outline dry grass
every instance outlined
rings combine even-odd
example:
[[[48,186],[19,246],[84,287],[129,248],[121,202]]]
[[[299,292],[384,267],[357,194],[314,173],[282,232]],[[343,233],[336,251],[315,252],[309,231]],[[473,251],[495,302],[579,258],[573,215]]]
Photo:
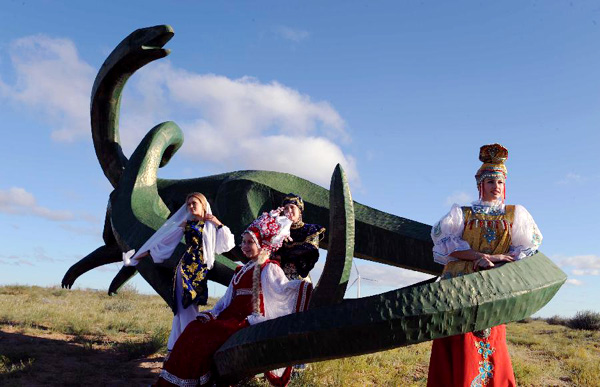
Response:
[[[16,286],[0,286],[0,385],[142,385],[152,383],[161,365],[172,316],[171,312],[159,296],[140,295],[130,288],[111,298],[102,292]],[[518,384],[522,386],[600,386],[600,331],[577,330],[561,325],[551,325],[542,320],[528,319],[507,325],[508,344]],[[289,386],[425,386],[430,352],[430,342],[378,353],[310,364],[309,369],[295,376]],[[264,381],[258,379],[242,383],[247,386],[267,386]],[[556,317],[562,321],[570,320]]]

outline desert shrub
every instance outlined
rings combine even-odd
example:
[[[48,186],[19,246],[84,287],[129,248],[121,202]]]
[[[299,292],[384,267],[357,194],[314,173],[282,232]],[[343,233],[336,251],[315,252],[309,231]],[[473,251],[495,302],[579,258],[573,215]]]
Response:
[[[120,352],[126,354],[127,360],[130,360],[148,356],[161,350],[165,350],[169,332],[167,328],[160,328],[143,341],[137,341],[129,340],[123,343],[116,344],[115,348]]]
[[[109,311],[114,311],[120,313],[122,313],[130,311],[134,309],[134,306],[131,301],[120,299],[118,299],[114,302],[110,302],[112,303],[107,302],[104,306],[104,310]]]
[[[526,323],[530,323],[534,320],[530,317],[526,317],[528,318],[525,318],[521,320],[517,321],[517,323],[521,323],[526,324]]]
[[[567,326],[573,329],[586,330],[600,330],[600,313],[591,311],[591,310],[577,312],[575,316],[567,321]]]
[[[568,319],[561,316],[555,315],[551,317],[545,319],[546,323],[550,324],[551,325],[565,325],[566,327]]]
[[[31,367],[34,361],[35,360],[23,354],[13,354],[11,355],[0,355],[0,375],[4,375],[7,376],[11,374],[26,370]]]

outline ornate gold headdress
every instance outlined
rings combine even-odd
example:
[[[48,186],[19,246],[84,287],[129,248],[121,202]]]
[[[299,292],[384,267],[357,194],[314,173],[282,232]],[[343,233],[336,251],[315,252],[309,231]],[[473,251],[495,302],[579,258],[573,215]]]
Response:
[[[496,178],[494,179],[502,178],[505,180],[507,176],[507,170],[504,164],[508,156],[508,150],[499,144],[493,144],[489,145],[485,145],[480,148],[479,160],[484,162],[475,175],[478,185],[486,178]]]
[[[477,172],[475,176],[479,192],[480,198],[483,194],[483,182],[486,178],[499,179],[506,181],[507,171],[505,164],[504,164],[508,156],[508,150],[500,144],[491,144],[489,145],[485,145],[480,148],[479,160],[483,162],[483,164]],[[503,196],[505,199],[506,185]]]

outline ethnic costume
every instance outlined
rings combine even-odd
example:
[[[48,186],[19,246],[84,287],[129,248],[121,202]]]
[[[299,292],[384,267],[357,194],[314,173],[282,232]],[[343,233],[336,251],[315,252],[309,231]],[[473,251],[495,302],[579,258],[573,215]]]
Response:
[[[275,254],[280,257],[281,266],[288,279],[303,279],[308,277],[309,273],[314,267],[319,257],[319,243],[324,238],[325,228],[317,224],[308,224],[301,220],[292,224],[290,232],[291,240],[284,241],[282,246]],[[285,198],[282,205],[293,204],[297,206],[302,213],[304,210],[304,203],[300,196],[293,194],[288,194]]]
[[[281,258],[281,265],[286,275],[290,279],[297,279],[306,278],[317,262],[319,257],[318,245],[324,234],[325,228],[316,224],[310,224],[299,222],[296,224],[292,225],[291,232],[292,241],[285,241],[280,249],[276,252]]]
[[[260,253],[259,257],[237,268],[224,296],[218,301],[213,309],[200,313],[197,320],[190,323],[177,341],[169,358],[165,363],[156,386],[172,385],[187,386],[203,385],[211,381],[212,356],[230,336],[239,330],[251,325],[292,313],[305,310],[308,305],[312,288],[310,283],[298,280],[290,281],[286,278],[278,263],[267,259],[262,262]],[[287,218],[265,213],[246,230],[264,251],[272,251],[280,247],[283,239],[288,235],[291,222]],[[291,375],[291,366],[278,374],[271,372],[264,373],[271,382],[277,385],[286,385]]]
[[[184,236],[186,248],[175,270],[173,290],[176,308],[171,331],[166,348],[171,351],[177,339],[191,321],[195,320],[198,313],[198,305],[206,305],[208,296],[207,283],[207,273],[214,265],[214,254],[219,254],[231,250],[234,246],[234,237],[227,226],[217,227],[211,222],[205,222],[201,220],[188,220],[189,214],[185,204],[139,249],[137,254],[132,257],[133,251],[124,254],[124,262],[126,266],[134,266],[139,262],[133,258],[147,250],[155,263],[161,263],[170,258],[174,250]],[[205,210],[206,214],[212,214],[208,202]]]
[[[434,244],[433,253],[435,262],[445,265],[441,280],[469,274],[475,272],[475,262],[455,258],[449,255],[457,251],[473,250],[491,255],[500,254],[510,255],[519,260],[535,253],[541,243],[542,235],[528,211],[520,205],[505,205],[501,200],[493,202],[485,202],[478,200],[468,207],[453,206],[449,213],[433,226],[431,234]],[[515,379],[506,343],[506,333],[505,324],[480,331],[433,340],[427,386],[516,386]],[[488,167],[483,173],[477,173],[476,178],[490,171]],[[498,171],[498,165],[492,165]]]

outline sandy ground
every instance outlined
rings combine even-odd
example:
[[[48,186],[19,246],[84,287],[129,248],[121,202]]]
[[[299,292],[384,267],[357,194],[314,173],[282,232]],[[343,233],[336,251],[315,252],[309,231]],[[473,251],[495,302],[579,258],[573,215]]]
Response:
[[[162,365],[163,357],[159,355],[152,355],[146,358],[130,359],[127,353],[119,350],[115,342],[108,342],[92,337],[67,335],[36,329],[26,329],[0,324],[0,354],[15,359],[21,359],[24,365],[21,370],[13,372],[0,379],[0,385],[29,386],[47,386],[52,385],[75,386],[81,385],[108,386],[147,386],[155,381]]]

